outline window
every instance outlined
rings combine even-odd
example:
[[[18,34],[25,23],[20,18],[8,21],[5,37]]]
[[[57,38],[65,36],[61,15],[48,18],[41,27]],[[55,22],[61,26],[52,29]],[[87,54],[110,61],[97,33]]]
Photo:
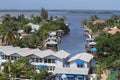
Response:
[[[38,58],[36,58],[36,62],[38,62]]]
[[[44,59],[44,63],[47,63],[47,59]]]
[[[47,70],[52,71],[56,70],[55,69],[55,66],[47,66]]]
[[[36,59],[32,58],[32,61],[35,62],[35,60]]]
[[[78,68],[82,68],[84,66],[82,65],[77,65]]]
[[[51,63],[51,59],[48,59],[48,63]]]
[[[55,70],[55,66],[53,66],[53,72]]]
[[[38,62],[42,63],[42,59],[40,58],[38,58]]]
[[[55,63],[55,59],[51,59],[51,63]]]
[[[44,61],[44,63],[55,63],[55,59],[48,58],[50,59],[45,58]],[[42,63],[42,58],[41,61]]]
[[[5,59],[3,54],[2,56],[1,54],[3,60],[4,59]]]
[[[14,56],[11,56],[11,60],[14,60]]]
[[[52,71],[52,66],[50,66],[50,71]]]
[[[5,59],[7,59],[7,56],[5,54]]]
[[[18,59],[16,58],[18,57],[14,56],[14,60]]]
[[[49,66],[47,66],[47,70],[49,70]]]

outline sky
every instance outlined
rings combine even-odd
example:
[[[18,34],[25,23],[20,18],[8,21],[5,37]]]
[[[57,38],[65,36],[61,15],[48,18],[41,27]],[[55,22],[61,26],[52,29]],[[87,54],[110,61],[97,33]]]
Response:
[[[48,9],[68,9],[72,10],[70,9],[75,10],[120,10],[120,0],[0,0],[0,9],[41,9],[41,7]]]

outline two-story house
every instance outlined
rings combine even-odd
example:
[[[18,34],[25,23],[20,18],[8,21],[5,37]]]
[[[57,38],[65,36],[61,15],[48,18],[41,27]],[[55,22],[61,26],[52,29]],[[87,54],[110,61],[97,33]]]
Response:
[[[86,53],[81,53],[79,54],[78,54],[72,57],[68,60],[70,67],[63,67],[61,68],[57,67],[54,72],[55,75],[56,73],[56,76],[63,78],[64,75],[64,78],[69,79],[85,80],[86,80],[89,73],[92,61],[93,57],[93,55]]]
[[[42,68],[43,68],[47,69],[49,72],[53,72],[55,68],[59,66],[59,67],[63,67],[68,59],[68,58],[70,54],[63,50],[62,50],[55,52],[51,50],[46,50],[42,51],[38,49],[21,48],[20,47],[4,46],[0,46],[0,55],[1,59],[0,61],[1,63],[6,61],[9,60],[13,61],[21,57],[29,57],[30,61],[31,64],[35,66],[33,67],[37,68],[35,69],[38,70]]]

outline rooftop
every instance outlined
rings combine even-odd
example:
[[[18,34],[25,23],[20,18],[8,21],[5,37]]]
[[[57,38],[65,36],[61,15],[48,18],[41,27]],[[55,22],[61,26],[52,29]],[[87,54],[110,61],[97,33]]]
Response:
[[[53,73],[55,74],[59,73],[64,74],[77,74],[88,75],[89,68],[58,68],[56,67]]]
[[[51,50],[47,49],[49,50],[45,50],[41,51],[40,49],[36,49],[24,48],[9,46],[0,46],[0,52],[4,53],[4,54],[9,56],[15,54],[17,54],[24,57],[27,56],[32,55],[32,54],[37,56],[41,58],[43,58],[49,56],[53,56],[57,57],[61,59],[68,57],[70,54],[67,52],[63,50],[62,50],[55,52]]]
[[[102,20],[98,19],[93,22],[94,23],[96,24],[97,23],[105,23],[105,20]]]
[[[120,29],[119,29],[116,27],[112,28],[107,32],[111,34],[117,34],[115,33],[120,32]]]
[[[67,61],[69,62],[77,60],[82,60],[86,62],[89,62],[93,57],[93,55],[88,53],[80,53],[74,56],[70,59]]]

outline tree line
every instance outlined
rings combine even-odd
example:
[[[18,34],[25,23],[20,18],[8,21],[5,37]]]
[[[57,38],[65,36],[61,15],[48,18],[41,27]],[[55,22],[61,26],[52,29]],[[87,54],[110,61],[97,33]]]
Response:
[[[120,16],[116,15],[111,16],[108,20],[107,18],[104,23],[99,23],[93,24],[94,21],[100,19],[99,17],[95,15],[96,16],[91,16],[90,20],[84,20],[81,22],[83,26],[87,26],[88,28],[92,30],[92,34],[94,34],[98,33],[98,36],[95,37],[95,42],[96,42],[98,43],[94,46],[97,48],[97,51],[95,55],[96,57],[96,59],[98,63],[98,73],[101,74],[102,74],[103,70],[107,69],[110,70],[111,70],[111,69],[116,71],[116,80],[119,80],[120,78],[120,32],[118,32],[115,34],[114,35],[107,32],[102,31],[104,30],[102,29],[107,28],[109,29],[112,28],[116,26],[119,30],[120,28]]]
[[[12,16],[9,14],[7,14],[1,17],[2,21],[2,24],[0,24],[0,33],[3,37],[2,42],[3,40],[3,45],[10,45],[24,47],[37,48],[41,48],[43,46],[43,42],[47,37],[47,36],[50,31],[54,31],[60,29],[62,29],[65,33],[66,34],[70,32],[69,27],[65,25],[65,21],[64,17],[59,18],[55,16],[56,17],[52,16],[49,17],[48,12],[46,9],[42,8],[41,7],[41,12],[40,16],[36,16],[32,15],[31,16],[30,18],[25,18],[24,14],[18,15],[17,17],[13,16]],[[20,33],[19,35],[18,30],[24,30],[24,33],[29,34],[31,30],[31,26],[30,26],[26,24],[31,23],[40,25],[40,27],[37,31],[36,29],[35,32],[31,35],[21,38],[20,37]]]

